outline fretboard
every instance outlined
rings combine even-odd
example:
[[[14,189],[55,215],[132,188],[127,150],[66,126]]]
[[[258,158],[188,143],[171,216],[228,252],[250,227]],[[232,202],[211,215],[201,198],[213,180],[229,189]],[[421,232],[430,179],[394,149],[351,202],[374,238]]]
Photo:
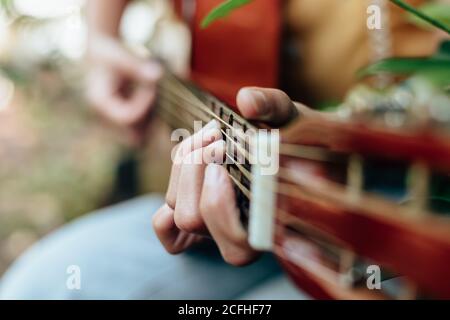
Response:
[[[250,153],[250,147],[243,135],[249,129],[256,129],[256,127],[243,118],[223,102],[189,82],[181,80],[169,72],[159,84],[158,113],[171,127],[189,129],[191,133],[200,128],[193,123],[200,121],[204,125],[213,119],[217,120],[220,124],[223,138],[226,142],[226,153],[225,166],[235,186],[238,204],[244,217],[248,217],[249,204],[251,188],[251,167],[249,159]]]

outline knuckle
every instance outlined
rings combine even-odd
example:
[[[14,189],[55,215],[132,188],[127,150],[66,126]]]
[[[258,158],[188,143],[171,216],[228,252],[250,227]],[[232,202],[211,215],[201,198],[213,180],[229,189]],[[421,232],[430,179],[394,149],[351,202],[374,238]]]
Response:
[[[231,243],[237,247],[244,248],[249,248],[246,250],[250,250],[249,247],[248,238],[246,233],[244,232],[238,232],[240,233],[235,232],[231,238],[230,239]]]
[[[176,225],[179,229],[188,233],[197,233],[202,231],[203,225],[203,220],[198,216],[200,215],[191,213],[176,211],[174,219]]]
[[[247,265],[253,261],[254,259],[254,254],[248,250],[243,249],[239,248],[229,248],[222,251],[222,256],[226,263],[230,264],[230,265],[238,267]]]
[[[207,195],[202,197],[199,205],[199,209],[202,216],[210,214],[222,209],[227,205],[228,205],[226,199],[220,193],[216,192],[208,192]]]
[[[151,218],[152,226],[155,231],[158,235],[166,231],[171,228],[173,224],[171,222],[173,218],[172,215],[172,209],[170,209],[165,203]]]
[[[152,216],[152,226],[153,228],[157,233],[160,229],[161,231],[162,226],[161,219],[161,215],[159,211]]]
[[[173,198],[169,193],[170,192],[168,192],[165,197],[165,201],[168,206],[173,209],[174,207],[175,209],[176,199]]]
[[[171,244],[169,245],[165,245],[164,247],[167,252],[172,255],[176,255],[182,252],[182,251],[184,251],[179,248]]]
[[[201,149],[197,149],[188,153],[183,159],[183,165],[191,165],[202,164],[203,162],[203,150]]]

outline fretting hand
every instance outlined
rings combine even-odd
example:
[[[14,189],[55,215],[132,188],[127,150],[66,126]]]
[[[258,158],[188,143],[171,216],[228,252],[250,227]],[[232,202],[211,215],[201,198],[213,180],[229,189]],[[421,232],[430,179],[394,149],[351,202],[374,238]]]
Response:
[[[233,189],[231,181],[225,168],[213,162],[222,159],[225,151],[225,143],[221,138],[221,133],[218,121],[212,121],[201,130],[179,144],[175,152],[175,159],[172,169],[169,186],[166,196],[166,202],[153,217],[153,226],[159,239],[168,252],[174,254],[182,252],[206,237],[210,237],[216,242],[225,261],[236,266],[244,265],[253,261],[259,254],[249,246],[247,239],[247,233],[241,223]],[[293,103],[287,95],[281,91],[273,89],[251,88],[243,88],[237,96],[237,105],[242,115],[247,119],[260,120],[270,124],[279,126],[291,120],[302,106]]]

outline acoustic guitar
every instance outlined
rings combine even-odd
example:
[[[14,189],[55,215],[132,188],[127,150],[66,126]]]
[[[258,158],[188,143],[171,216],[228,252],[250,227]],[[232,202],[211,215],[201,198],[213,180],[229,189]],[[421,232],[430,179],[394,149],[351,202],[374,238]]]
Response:
[[[275,74],[279,71],[279,54],[275,49],[280,38],[281,29],[277,18],[267,22],[267,37],[254,37],[262,30],[250,30],[251,24],[243,35],[235,34],[232,40],[229,33],[221,34],[220,39],[236,50],[230,43],[250,40],[249,50],[241,50],[243,54],[234,57],[229,66],[242,66],[254,49],[258,63],[245,69],[258,68],[263,63],[267,72],[256,72],[253,80],[246,75],[237,82],[229,78],[241,75],[238,67],[212,67],[213,75],[208,78],[205,71],[212,62],[210,58],[198,59],[201,38],[211,39],[225,29],[225,24],[233,23],[231,18],[217,24],[206,35],[200,30],[194,31],[193,67],[192,80],[181,80],[168,71],[159,85],[158,115],[175,128],[193,129],[194,120],[206,123],[214,118],[221,123],[224,140],[227,142],[226,167],[235,186],[237,199],[249,231],[249,241],[254,248],[273,252],[294,282],[312,297],[323,299],[385,299],[450,298],[450,221],[446,209],[435,205],[436,201],[430,201],[430,186],[436,181],[447,180],[450,172],[450,140],[445,130],[429,121],[416,124],[393,125],[388,119],[389,112],[370,107],[364,114],[311,112],[299,115],[298,119],[282,129],[276,156],[279,168],[276,174],[264,175],[260,166],[251,161],[260,148],[265,148],[274,140],[269,136],[253,135],[249,137],[245,134],[250,128],[254,131],[261,127],[244,119],[235,111],[233,97],[239,86],[248,85],[276,86]],[[261,13],[274,9],[274,1],[255,1],[248,9]],[[200,56],[221,57],[221,53],[214,48],[203,47]],[[218,78],[234,84],[218,98],[213,93],[223,85]],[[199,9],[199,15],[209,11],[218,1],[198,1],[206,6]],[[261,55],[261,46],[273,48],[270,54]]]

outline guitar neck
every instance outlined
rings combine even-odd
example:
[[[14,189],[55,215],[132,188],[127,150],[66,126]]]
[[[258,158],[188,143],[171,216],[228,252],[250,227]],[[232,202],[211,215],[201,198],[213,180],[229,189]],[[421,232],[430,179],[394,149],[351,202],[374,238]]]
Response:
[[[174,116],[177,121],[177,125],[190,130],[193,125],[193,121],[197,121],[208,122],[214,119],[220,122],[223,129],[248,131],[246,129],[256,129],[256,127],[242,117],[226,104],[211,94],[203,90],[190,81],[183,80],[168,72],[160,83],[159,107],[161,112]],[[168,120],[168,124],[173,125],[174,120]]]
[[[256,130],[256,126],[252,124],[243,118],[226,104],[194,84],[180,79],[174,75],[168,72],[159,84],[158,112],[162,119],[173,128],[181,128],[191,130],[191,133],[198,130],[207,123],[212,120],[216,120],[220,123],[223,139],[227,142],[225,165],[231,179],[234,184],[237,196],[237,203],[241,210],[243,217],[248,217],[250,195],[251,189],[251,167],[249,159],[250,151],[250,146],[243,137],[248,130]]]

